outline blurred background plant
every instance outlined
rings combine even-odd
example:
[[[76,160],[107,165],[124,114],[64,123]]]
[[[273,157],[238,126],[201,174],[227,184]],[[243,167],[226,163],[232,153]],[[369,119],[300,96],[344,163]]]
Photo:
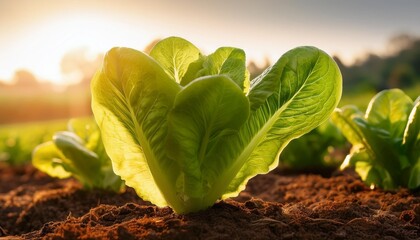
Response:
[[[280,156],[279,164],[279,168],[286,170],[310,172],[328,173],[338,168],[345,157],[350,147],[346,140],[339,130],[329,121],[327,121],[307,134],[290,142],[283,151]]]
[[[60,120],[53,120],[46,122],[36,122],[32,123],[0,125],[0,164],[18,165],[26,163],[30,161],[33,149],[39,144],[51,139],[55,131],[66,130],[66,121]]]

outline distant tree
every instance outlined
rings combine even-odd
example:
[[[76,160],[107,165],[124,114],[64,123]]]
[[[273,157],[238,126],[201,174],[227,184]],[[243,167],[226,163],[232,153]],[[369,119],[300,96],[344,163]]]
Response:
[[[401,51],[412,48],[414,46],[413,45],[417,39],[413,36],[408,34],[402,34],[391,37],[390,39],[387,46],[387,51],[389,55],[396,55],[400,53]]]
[[[400,50],[394,54],[386,59],[386,65],[383,70],[383,77],[389,87],[407,88],[416,83],[420,78],[420,39],[412,36],[407,36],[403,35],[395,38],[398,40],[390,40],[398,47],[394,47]]]
[[[98,54],[93,56],[89,56],[89,49],[84,47],[72,50],[68,52],[62,57],[61,62],[61,72],[65,75],[69,76],[73,76],[73,80],[80,81],[80,84],[84,85],[88,85],[91,79],[101,63],[103,58],[103,54]]]
[[[338,56],[333,56],[334,61],[336,62],[340,70],[343,77],[343,89],[346,90],[350,88],[351,88],[355,81],[351,71],[349,71],[350,68],[344,64]]]
[[[258,76],[267,68],[272,64],[268,58],[265,58],[263,66],[259,66],[252,60],[250,60],[247,66],[248,69],[250,73],[250,78],[251,80]]]
[[[399,64],[392,68],[392,72],[391,70],[390,75],[388,78],[388,86],[391,88],[405,88],[409,87],[415,83],[415,77],[416,79],[415,73],[412,67],[408,64],[407,64],[401,63],[403,64]]]
[[[34,74],[27,70],[22,69],[16,71],[13,78],[13,82],[15,87],[26,88],[38,87],[39,85],[39,83]]]
[[[344,66],[338,58],[335,59],[341,70],[343,77],[343,89],[345,92],[358,91],[362,91],[368,89],[372,89],[379,91],[388,88],[407,88],[420,81],[420,38],[410,35],[403,34],[391,38],[387,47],[388,51],[387,55],[381,56],[371,53],[370,53],[363,59],[350,66]]]

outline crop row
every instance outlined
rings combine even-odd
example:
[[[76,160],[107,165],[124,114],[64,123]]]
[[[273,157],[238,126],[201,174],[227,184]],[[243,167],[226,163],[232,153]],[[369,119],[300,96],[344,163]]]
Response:
[[[258,174],[266,173],[279,165],[297,169],[353,166],[366,184],[387,189],[402,187],[417,189],[420,185],[420,98],[414,101],[399,89],[386,90],[379,93],[371,100],[365,113],[353,105],[336,108],[341,98],[342,79],[338,66],[330,56],[315,47],[301,47],[290,50],[259,76],[250,81],[243,50],[231,47],[223,47],[206,56],[191,43],[181,38],[172,37],[160,41],[152,50],[149,55],[130,48],[113,48],[106,54],[103,65],[92,80],[92,107],[95,119],[70,120],[66,131],[38,133],[27,146],[43,142],[33,150],[32,161],[34,166],[54,177],[65,178],[73,176],[87,188],[100,188],[121,192],[125,185],[133,187],[141,198],[160,206],[170,206],[178,213],[193,212],[209,207],[217,200],[235,196],[243,190],[248,180]],[[11,156],[3,153],[3,161],[17,163],[30,156],[18,156],[30,150],[22,148],[21,138],[7,136],[3,148],[17,156],[14,160]],[[351,145],[350,153],[344,152]]]

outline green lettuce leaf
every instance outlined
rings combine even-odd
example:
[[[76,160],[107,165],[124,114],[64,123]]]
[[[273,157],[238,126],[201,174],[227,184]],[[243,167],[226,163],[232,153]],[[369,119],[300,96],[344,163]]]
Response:
[[[348,140],[351,144],[356,145],[361,144],[365,146],[363,133],[362,133],[357,125],[353,120],[353,119],[357,117],[359,118],[363,118],[363,113],[355,106],[349,105],[343,107],[340,109],[335,109],[331,116],[331,118],[335,125],[341,129],[343,134]]]
[[[62,164],[63,159],[66,159],[63,155],[53,142],[51,141],[39,145],[34,149],[32,157],[32,164],[38,169],[44,172],[53,177],[56,177],[62,179],[70,177],[72,174],[66,170]]]
[[[220,75],[226,75],[236,83],[242,90],[246,89],[246,86],[249,86],[249,73],[246,68],[245,61],[245,55],[244,50],[230,47],[223,47],[218,49],[213,53],[206,57],[203,63],[203,67],[198,73],[199,76]]]
[[[185,39],[175,37],[165,38],[165,41],[159,41],[153,48],[150,53],[151,57],[160,64],[167,74],[169,76],[178,83],[182,81],[184,77],[187,73],[191,64],[191,63],[195,62],[201,58],[201,54],[199,49]]]
[[[216,76],[203,77],[194,81],[181,91],[176,97],[174,106],[168,117],[169,126],[167,151],[169,156],[181,167],[182,177],[178,182],[182,182],[183,189],[178,190],[183,194],[183,199],[192,211],[199,210],[207,199],[206,195],[213,184],[214,180],[218,178],[223,166],[218,165],[220,156],[212,154],[228,146],[221,146],[220,143],[223,139],[233,135],[237,136],[239,129],[247,119],[249,114],[249,103],[242,91],[232,80],[222,75]],[[208,204],[212,204],[216,199],[211,199]],[[209,169],[217,169],[220,171],[212,171]]]
[[[414,103],[414,106],[409,116],[406,127],[404,132],[403,141],[403,145],[406,149],[409,154],[413,164],[420,164],[420,97],[418,97]]]
[[[223,182],[231,182],[224,193],[223,198],[234,196],[244,189],[247,181],[257,174],[265,173],[275,168],[278,164],[279,155],[284,147],[292,140],[301,136],[326,121],[338,103],[341,96],[341,74],[337,65],[329,56],[319,49],[312,47],[301,47],[292,50],[283,55],[275,64],[251,82],[251,86],[248,96],[251,107],[250,117],[241,129],[239,134],[234,141],[226,138],[225,143],[231,146],[221,153],[227,156],[223,160],[230,158],[235,158],[234,165],[224,174],[220,176],[219,185]]]
[[[181,88],[156,61],[141,52],[127,48],[113,48],[106,54],[102,70],[97,73],[92,82],[92,108],[99,127],[102,133],[104,145],[108,154],[112,160],[115,173],[121,176],[128,186],[135,188],[137,194],[145,200],[148,200],[159,206],[171,205],[175,208],[180,208],[176,190],[173,186],[180,174],[179,166],[166,155],[167,115],[172,108],[175,97]]]
[[[370,125],[379,129],[382,129],[389,132],[392,138],[399,138],[403,135],[404,129],[406,125],[407,119],[409,115],[413,105],[412,101],[402,90],[398,89],[390,89],[392,90],[383,91],[374,96],[374,97],[369,104],[366,113],[366,118]]]

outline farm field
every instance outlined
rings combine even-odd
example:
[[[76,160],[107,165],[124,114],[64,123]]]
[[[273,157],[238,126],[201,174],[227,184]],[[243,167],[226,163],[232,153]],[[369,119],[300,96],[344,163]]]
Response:
[[[115,239],[222,240],[265,239],[316,240],[420,240],[420,24],[420,1],[366,1],[313,1],[309,0],[177,1],[88,0],[84,1],[28,0],[0,0],[0,240],[69,240],[78,239],[101,240]]]
[[[93,83],[93,111],[101,125],[97,126],[92,117],[4,125],[0,126],[0,173],[2,180],[0,187],[0,216],[5,216],[0,223],[0,236],[23,239],[240,239],[248,238],[255,239],[385,239],[389,238],[416,239],[420,237],[420,210],[418,136],[418,124],[419,100],[413,101],[411,95],[416,96],[418,85],[406,92],[399,89],[345,96],[341,99],[341,76],[334,71],[322,72],[318,61],[312,61],[314,74],[300,82],[299,75],[284,75],[302,85],[284,107],[278,105],[280,93],[271,95],[262,103],[258,102],[261,95],[252,95],[260,86],[252,87],[248,99],[232,80],[224,76],[210,76],[197,79],[186,85],[168,118],[175,121],[166,126],[166,116],[159,111],[168,107],[154,107],[157,101],[169,100],[153,93],[153,84],[148,85],[152,90],[131,87],[132,91],[140,91],[139,100],[152,106],[141,121],[130,122],[139,115],[127,116],[123,109],[143,113],[144,104],[134,110],[129,100],[121,100],[121,86],[111,85],[106,88],[117,87],[116,91],[99,91],[102,81],[109,81],[110,77],[98,74]],[[209,188],[215,186],[224,189],[217,177],[225,176],[231,160],[236,164],[245,152],[249,155],[244,163],[259,166],[262,170],[240,170],[233,182],[235,194],[228,192],[233,197],[216,196]],[[199,170],[203,179],[213,164],[220,164],[214,177],[207,178],[206,185],[188,185],[198,180],[190,176],[196,158],[183,152],[202,142],[216,145],[205,151],[199,150],[200,164],[206,164],[207,158],[215,160]],[[215,129],[213,134],[202,134],[199,125],[212,129],[213,116],[224,118],[231,115],[228,124],[250,124],[245,128],[238,128],[239,135],[230,135],[235,129],[223,130]],[[309,82],[329,81],[331,95],[319,85],[319,95],[301,99],[311,104],[298,104],[299,108],[286,108],[307,91],[314,91]],[[313,115],[324,120],[316,123],[298,112],[310,105],[323,107]],[[257,148],[226,158],[222,155],[244,145],[251,138],[249,145]],[[233,92],[226,94],[205,95],[212,92],[201,86],[211,87],[212,82]],[[289,52],[288,61],[303,52],[309,55],[318,53],[316,48],[298,48]],[[289,123],[291,127],[282,130],[287,139],[273,138],[270,131],[277,131]],[[263,85],[265,81],[278,81],[269,74],[275,74],[275,65],[268,75],[255,82]],[[255,106],[263,110],[248,112],[248,101],[254,101]],[[152,137],[162,136],[158,131],[174,131],[158,141]],[[286,144],[281,156],[272,155],[279,150],[277,144]],[[210,110],[217,115],[205,114],[198,118],[190,117]],[[231,112],[218,108],[233,103]],[[186,135],[198,131],[192,143]],[[327,55],[323,55],[328,65],[334,63]],[[157,97],[154,101],[147,101],[150,93]],[[397,122],[395,128],[381,122]],[[261,127],[271,121],[283,123]],[[310,124],[304,128],[294,127],[306,122]],[[243,69],[239,76],[246,81],[246,75]],[[166,41],[186,41],[182,39],[171,38]],[[166,162],[172,154],[179,157]],[[217,98],[218,106],[208,99]],[[293,114],[297,116],[293,122],[288,120]],[[230,140],[221,145],[223,136]],[[271,141],[276,142],[275,147],[266,144]],[[192,161],[185,165],[177,165],[184,161]],[[195,100],[191,102],[185,101],[188,96]],[[233,141],[240,141],[236,145],[228,146]],[[288,85],[291,81],[284,80],[281,84]],[[170,195],[172,191],[177,191],[175,197]],[[157,51],[164,51],[158,44]],[[282,110],[274,114],[276,107]],[[286,91],[295,91],[289,86]],[[246,180],[243,174],[250,174]],[[113,114],[122,118],[112,118]],[[287,117],[282,118],[283,110]]]
[[[0,172],[6,182],[0,183],[0,215],[9,217],[2,221],[1,236],[15,236],[24,239],[75,239],[79,238],[108,239],[239,239],[247,238],[270,239],[397,239],[418,239],[420,234],[420,193],[413,194],[403,189],[391,192],[385,192],[378,189],[371,191],[354,172],[350,171],[333,173],[330,177],[313,174],[289,174],[277,170],[265,175],[259,175],[249,182],[246,189],[237,198],[219,202],[209,209],[195,213],[183,215],[176,214],[169,208],[159,208],[141,200],[131,188],[120,194],[108,192],[83,190],[81,185],[72,179],[66,180],[54,179],[30,167],[14,167],[15,174],[0,167]]]
[[[67,123],[69,119],[62,119],[60,120],[55,120],[31,122],[24,123],[4,124],[0,124],[0,161],[7,161],[11,160],[12,162],[17,164],[30,162],[31,154],[34,147],[43,142],[50,140],[54,132],[67,129]],[[363,92],[365,93],[351,94],[347,94],[342,97],[338,106],[342,107],[350,104],[355,105],[362,109],[366,110],[368,101],[376,94],[373,92]],[[413,100],[416,96],[420,91],[420,84],[404,90]],[[87,119],[90,117],[85,117],[81,119]],[[7,100],[8,102],[12,100]]]

